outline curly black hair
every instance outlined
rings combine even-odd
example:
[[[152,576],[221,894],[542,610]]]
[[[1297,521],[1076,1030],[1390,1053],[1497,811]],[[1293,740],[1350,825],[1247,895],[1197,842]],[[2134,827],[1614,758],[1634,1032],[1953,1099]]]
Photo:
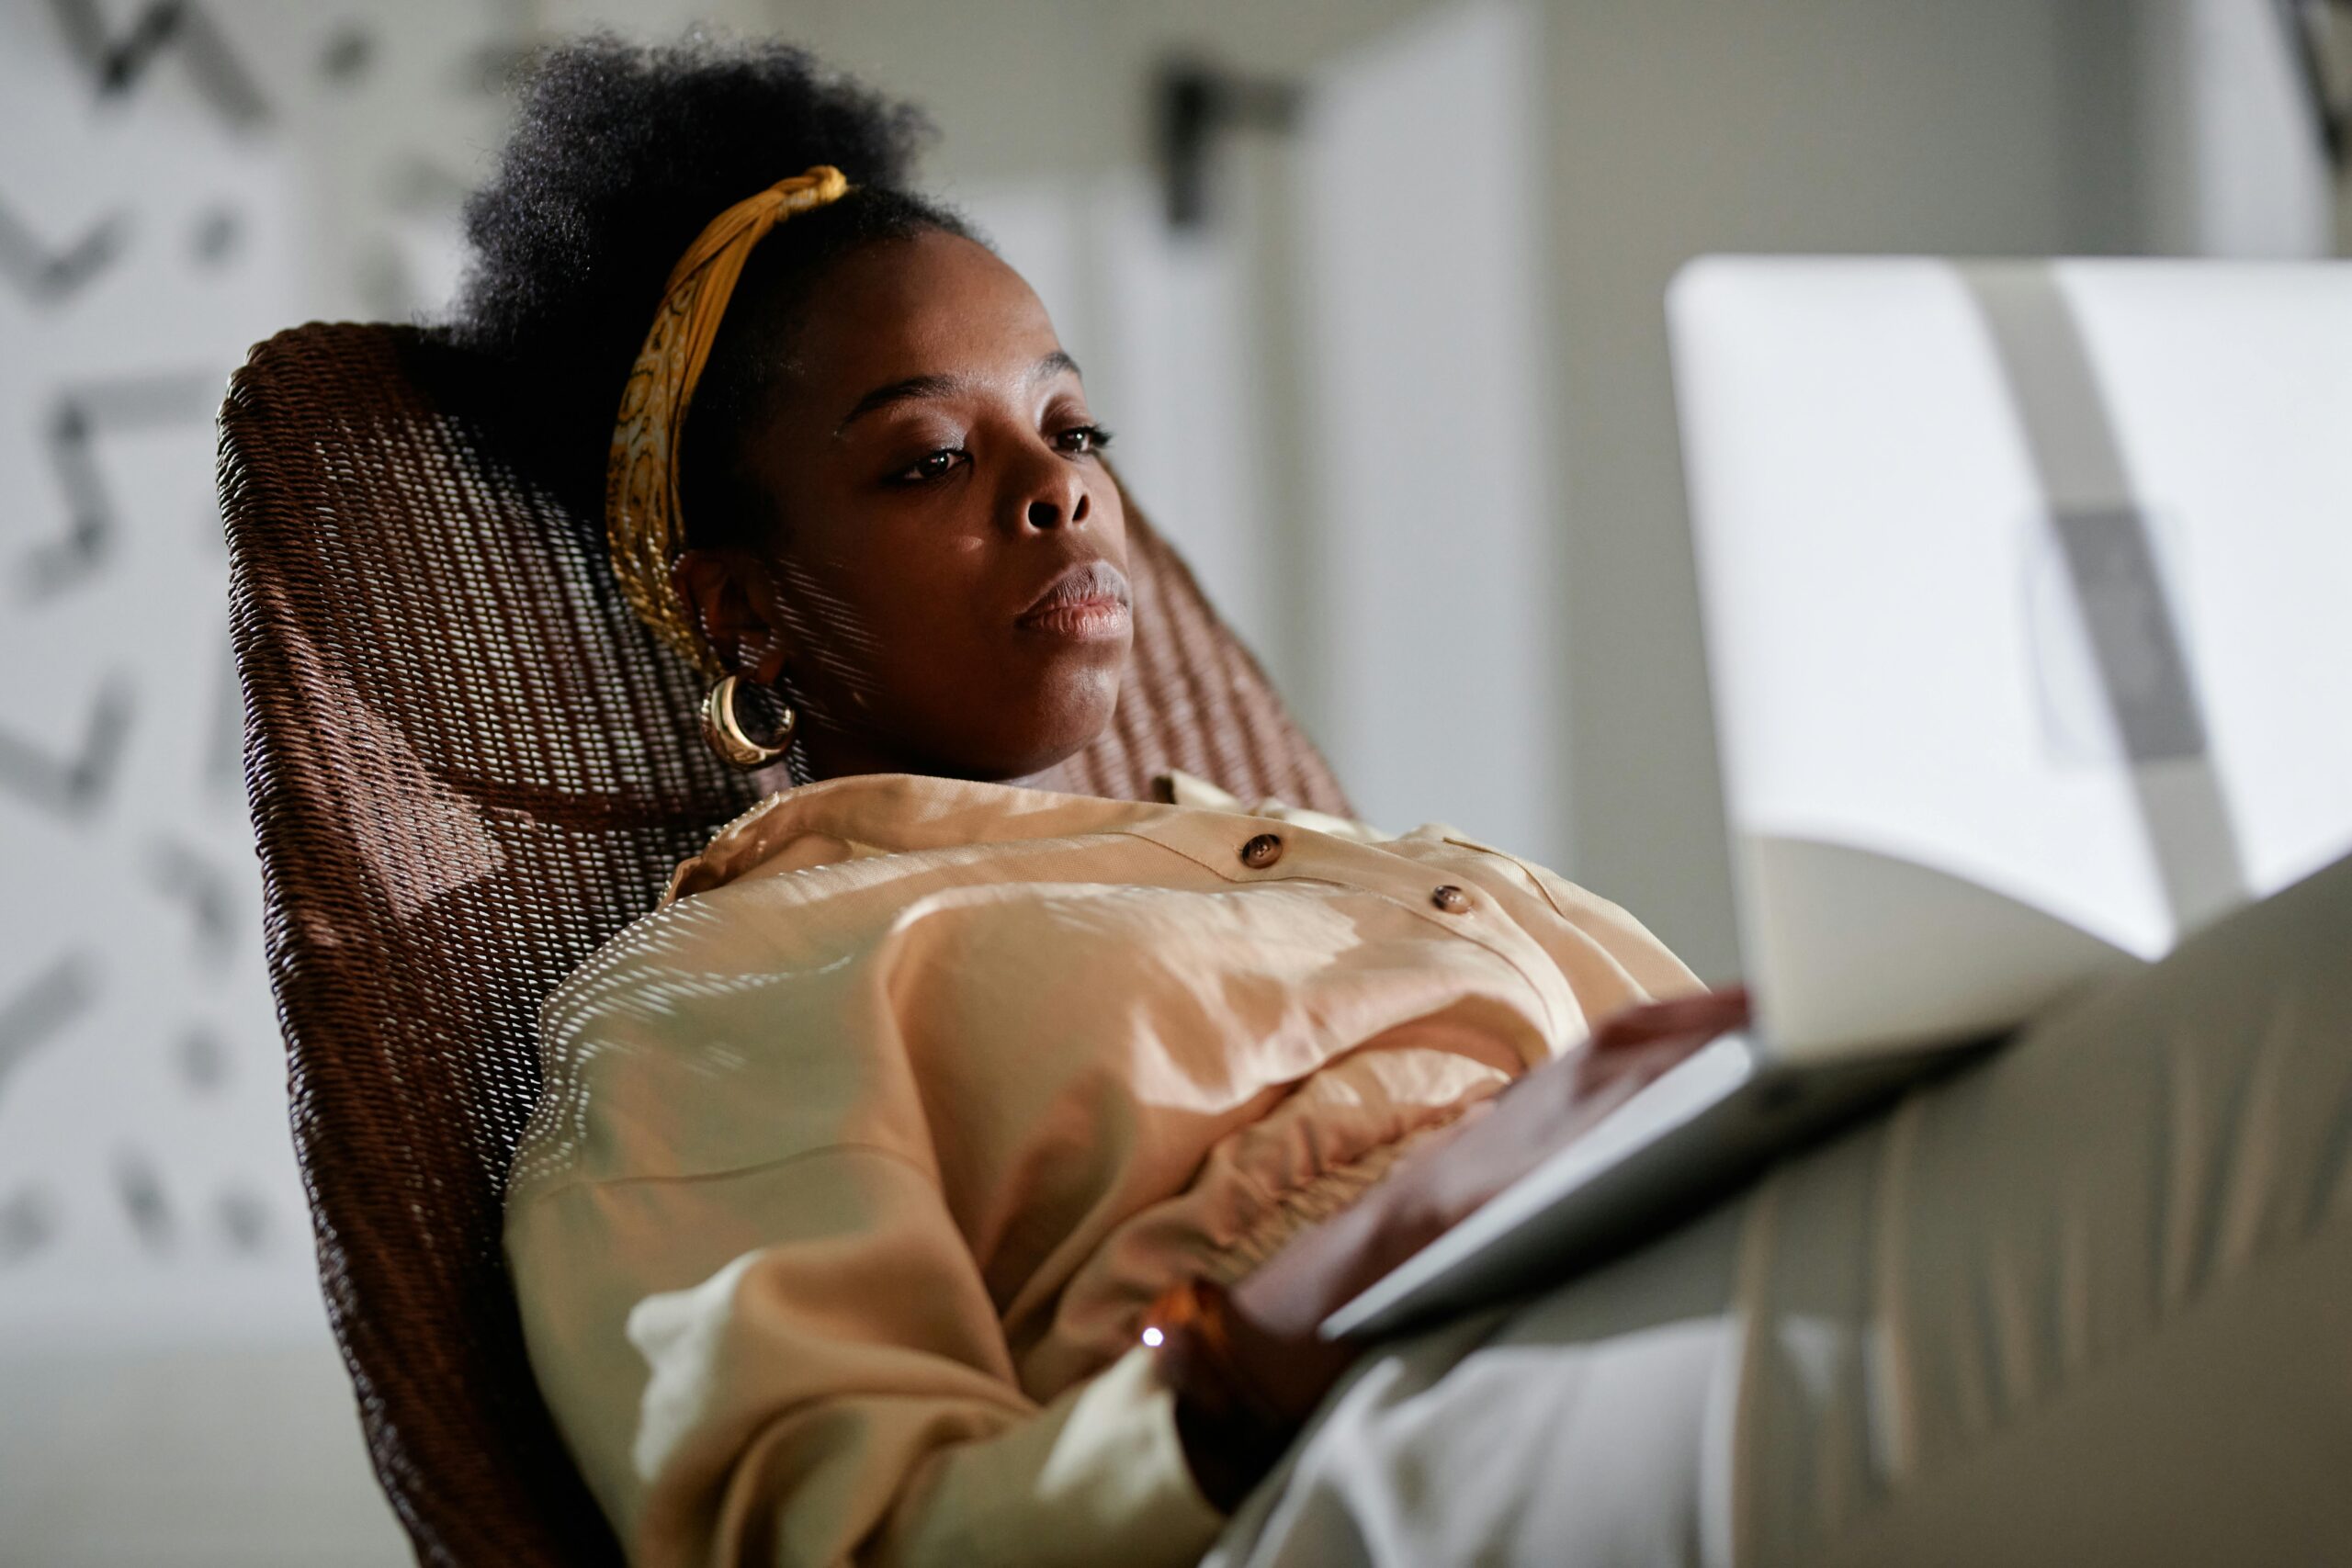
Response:
[[[573,506],[600,514],[603,468],[624,380],[650,325],[670,270],[704,227],[731,204],[819,163],[841,167],[854,188],[840,200],[779,226],[752,252],[697,389],[685,435],[695,451],[728,454],[787,365],[785,344],[809,288],[829,267],[857,248],[934,230],[978,239],[958,214],[907,188],[918,152],[933,132],[922,112],[829,70],[797,46],[692,35],[677,44],[647,47],[600,33],[544,51],[520,73],[516,121],[492,179],[467,202],[464,225],[474,254],[450,323],[458,342],[499,359],[531,392],[509,415],[534,467]],[[710,496],[685,508],[690,539],[715,545],[743,514],[724,464],[688,463],[689,489]]]

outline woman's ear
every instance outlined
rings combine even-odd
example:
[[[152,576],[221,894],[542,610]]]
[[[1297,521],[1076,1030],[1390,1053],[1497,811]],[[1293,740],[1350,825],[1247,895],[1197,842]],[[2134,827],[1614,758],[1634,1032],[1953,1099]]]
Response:
[[[789,655],[772,574],[763,560],[743,551],[687,549],[673,563],[671,575],[673,589],[691,608],[706,640],[729,670],[763,685],[774,685],[782,674]]]

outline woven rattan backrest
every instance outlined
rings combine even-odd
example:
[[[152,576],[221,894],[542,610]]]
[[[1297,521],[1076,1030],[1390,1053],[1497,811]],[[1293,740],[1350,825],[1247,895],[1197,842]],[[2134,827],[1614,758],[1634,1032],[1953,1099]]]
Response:
[[[232,381],[221,421],[220,488],[232,558],[233,633],[247,708],[246,769],[264,870],[268,957],[289,1055],[294,1136],[312,1206],[322,1280],[380,1480],[426,1562],[577,1565],[615,1560],[613,1542],[555,1436],[526,1363],[499,1242],[506,1163],[540,1083],[533,1038],[540,1001],[593,948],[650,906],[671,866],[750,801],[749,786],[703,751],[692,720],[699,686],[623,609],[591,529],[500,458],[492,429],[471,413],[489,370],[424,332],[381,326],[310,325],[262,344]],[[1050,780],[1057,787],[1136,797],[1159,770],[1179,766],[1238,792],[1344,810],[1331,776],[1165,543],[1131,519],[1137,650],[1112,733]]]

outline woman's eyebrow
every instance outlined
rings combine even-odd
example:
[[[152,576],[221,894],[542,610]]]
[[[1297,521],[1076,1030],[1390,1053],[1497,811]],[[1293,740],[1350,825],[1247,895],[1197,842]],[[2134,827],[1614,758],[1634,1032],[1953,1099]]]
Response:
[[[971,378],[955,375],[930,374],[914,376],[874,389],[859,399],[837,427],[835,434],[837,437],[859,419],[882,408],[904,401],[948,397],[967,389],[971,383]]]
[[[948,397],[970,389],[977,378],[963,374],[925,374],[907,378],[869,390],[857,400],[834,431],[837,438],[860,418],[883,408],[905,401]],[[1036,360],[1026,374],[1025,380],[1033,385],[1064,372],[1083,377],[1078,363],[1067,352],[1057,349]]]

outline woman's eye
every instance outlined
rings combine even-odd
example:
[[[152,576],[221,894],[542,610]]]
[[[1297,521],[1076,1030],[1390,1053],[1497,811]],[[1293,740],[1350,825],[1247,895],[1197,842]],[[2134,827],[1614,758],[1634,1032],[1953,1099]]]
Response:
[[[1057,434],[1054,441],[1058,450],[1070,455],[1080,455],[1101,451],[1110,444],[1111,433],[1101,425],[1086,424],[1069,428]]]
[[[893,476],[893,483],[916,484],[940,479],[948,476],[966,455],[959,449],[941,448],[926,454],[912,464]]]

